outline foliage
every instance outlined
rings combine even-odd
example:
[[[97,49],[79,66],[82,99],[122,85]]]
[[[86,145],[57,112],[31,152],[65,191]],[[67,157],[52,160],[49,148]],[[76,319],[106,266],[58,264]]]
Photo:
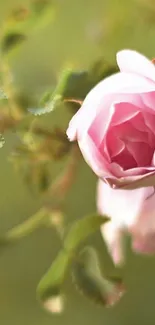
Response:
[[[53,304],[57,298],[61,298],[62,287],[69,268],[72,267],[73,282],[82,293],[104,306],[109,306],[119,299],[122,288],[122,275],[115,276],[101,271],[96,250],[92,248],[86,248],[79,253],[79,246],[103,224],[108,221],[108,217],[95,215],[82,218],[72,226],[65,237],[64,234],[66,225],[64,221],[64,201],[75,179],[81,157],[77,145],[68,141],[65,127],[58,124],[50,127],[43,123],[45,117],[52,121],[53,117],[58,111],[61,117],[62,110],[71,117],[79,108],[90,89],[99,81],[117,71],[116,66],[110,66],[103,60],[99,60],[85,70],[81,70],[69,64],[62,70],[55,85],[45,91],[37,98],[25,94],[16,86],[13,73],[10,67],[10,60],[13,54],[17,54],[18,50],[29,37],[54,19],[56,6],[49,0],[37,0],[30,3],[28,7],[20,7],[13,10],[2,26],[0,45],[1,64],[0,85],[0,149],[5,144],[4,137],[10,131],[15,133],[17,137],[16,145],[12,147],[9,159],[33,194],[36,190],[43,198],[42,208],[23,223],[10,230],[0,237],[1,248],[9,247],[40,227],[54,226],[60,237],[62,248],[49,270],[40,281],[37,290],[37,297],[49,311],[55,311]],[[53,170],[58,167],[57,177],[53,180]],[[117,275],[118,271],[113,264],[111,272]],[[61,167],[63,161],[63,170]]]

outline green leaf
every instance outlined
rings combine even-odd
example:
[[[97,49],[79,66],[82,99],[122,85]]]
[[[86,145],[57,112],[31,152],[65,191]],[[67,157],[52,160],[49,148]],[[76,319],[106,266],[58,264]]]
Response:
[[[118,301],[122,295],[124,291],[122,283],[122,278],[117,275],[115,276],[111,276],[103,275],[101,269],[98,257],[96,251],[90,247],[86,247],[82,252],[79,257],[74,263],[73,272],[73,280],[77,289],[84,295],[90,299],[94,302],[99,304],[103,306],[108,306],[112,305]]]
[[[102,224],[106,223],[110,219],[106,216],[94,215],[90,215],[75,222],[68,233],[64,241],[64,246],[67,251],[70,252],[74,251],[87,237],[91,235],[99,229]]]
[[[50,268],[40,282],[37,291],[38,295],[41,300],[44,301],[50,297],[55,296],[59,296],[61,292],[61,287],[63,283],[70,262],[72,257],[70,253],[69,255],[65,250],[60,251],[60,252]]]
[[[62,285],[64,281],[69,267],[72,261],[75,257],[76,250],[83,241],[97,230],[98,230],[101,225],[109,220],[107,216],[98,216],[92,215],[94,216],[88,216],[82,219],[77,221],[71,228],[64,240],[64,246],[53,263],[48,271],[41,280],[36,291],[40,301],[44,304],[46,300],[53,297],[57,297],[61,295],[61,291]]]

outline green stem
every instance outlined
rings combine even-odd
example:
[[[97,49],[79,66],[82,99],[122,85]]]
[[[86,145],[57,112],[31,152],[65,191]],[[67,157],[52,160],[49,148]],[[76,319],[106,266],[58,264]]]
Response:
[[[35,230],[39,228],[44,222],[44,220],[47,215],[47,213],[45,209],[40,209],[37,213],[22,223],[14,227],[10,230],[3,236],[0,239],[0,244],[8,244],[20,239],[30,234]]]

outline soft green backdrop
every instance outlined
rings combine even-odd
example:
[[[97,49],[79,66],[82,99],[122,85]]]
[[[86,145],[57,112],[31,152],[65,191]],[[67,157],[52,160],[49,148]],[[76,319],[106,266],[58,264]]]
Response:
[[[56,77],[65,62],[72,61],[80,68],[86,67],[97,58],[103,56],[108,62],[114,62],[116,51],[125,47],[136,49],[151,57],[155,57],[155,5],[153,0],[94,0],[56,0],[58,9],[56,20],[38,33],[30,38],[21,48],[11,62],[15,77],[16,84],[27,92],[38,93],[55,82]],[[60,241],[55,231],[51,229],[43,229],[22,240],[16,245],[1,252],[0,259],[0,324],[7,325],[47,325],[52,324],[56,325],[87,324],[92,325],[96,324],[117,325],[155,325],[155,258],[135,256],[129,254],[125,271],[125,277],[127,288],[127,294],[117,305],[110,309],[103,309],[92,304],[76,292],[69,281],[65,289],[66,297],[66,308],[62,315],[56,316],[51,315],[42,310],[36,300],[35,292],[37,284],[41,277],[48,267],[60,248]],[[11,132],[6,138],[6,144],[0,151],[0,227],[2,233],[10,227],[27,218],[41,206],[41,199],[36,195],[30,193],[18,174],[14,172],[12,165],[8,161],[7,156],[15,140]],[[66,214],[70,221],[95,210],[95,189],[96,179],[84,162],[80,166],[79,174],[70,194],[66,200]],[[0,0],[0,20],[4,19],[9,11],[14,5],[27,3],[23,0]],[[102,242],[99,232],[94,240],[98,240],[100,247],[100,253],[102,253]],[[64,116],[56,116],[58,123]]]

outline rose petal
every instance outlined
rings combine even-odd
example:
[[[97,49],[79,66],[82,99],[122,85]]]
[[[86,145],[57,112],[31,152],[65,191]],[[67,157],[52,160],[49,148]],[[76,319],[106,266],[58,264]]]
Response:
[[[129,191],[125,190],[116,190],[109,187],[108,185],[101,181],[99,181],[97,191],[97,206],[100,213],[108,215],[111,219],[114,225],[121,228],[126,227],[132,227],[138,219],[139,214],[141,210],[143,202],[147,197],[151,195],[154,190],[153,187],[147,187]]]
[[[99,213],[108,215],[111,217],[111,221],[101,228],[101,231],[108,246],[108,248],[113,257],[115,264],[123,260],[123,256],[121,248],[121,240],[125,229],[131,234],[132,238],[132,245],[134,249],[138,252],[145,253],[155,253],[155,191],[154,187],[150,187],[138,189],[130,191],[122,190],[114,190],[110,189],[107,185],[100,181],[99,180],[97,191],[97,205]]]
[[[153,156],[153,150],[147,143],[139,142],[132,142],[132,143],[128,141],[127,143],[126,141],[126,146],[128,150],[134,158],[136,160],[137,164],[139,167],[150,166]]]
[[[143,202],[143,204],[141,208],[141,211],[135,224],[130,228],[130,232],[132,233],[133,241],[133,248],[137,251],[143,253],[155,253],[155,189],[153,188],[152,187],[152,192]]]
[[[117,63],[121,71],[125,72],[136,73],[140,75],[155,81],[155,69],[154,65],[151,61],[141,54],[135,51],[131,50],[123,50],[117,53]]]
[[[133,236],[132,239],[132,246],[133,250],[139,253],[148,254],[154,254],[155,252],[155,231],[152,233],[150,233],[144,236],[138,235]]]
[[[155,166],[155,152],[154,152],[151,164],[151,166]]]
[[[93,122],[88,130],[88,133],[89,135],[92,139],[96,146],[100,146],[101,143],[103,139],[104,138],[111,121],[112,117],[114,113],[114,108],[113,106],[109,107],[111,108],[107,107],[101,111],[99,113],[94,119]]]
[[[106,150],[111,158],[112,158],[118,155],[125,149],[125,145],[124,142],[117,137],[116,136],[112,131],[113,130],[109,130],[109,131],[105,137],[102,143],[101,144],[100,148],[101,154],[106,147]]]
[[[82,153],[83,153],[84,156],[86,161],[93,170],[98,176],[102,178],[107,177],[111,177],[115,178],[115,177],[111,172],[109,169],[109,165],[107,161],[97,148],[92,140],[88,134],[87,135],[87,136],[82,138],[78,143]]]
[[[123,141],[126,143],[127,142],[132,142],[130,143],[137,142],[143,142],[148,144],[148,134],[149,133],[140,131],[133,126],[132,122],[128,121],[127,121],[122,124],[114,127],[112,127],[112,132]],[[145,131],[148,131],[147,126]]]
[[[154,115],[147,112],[145,112],[143,113],[146,126],[151,130],[154,135],[155,133],[155,117]]]
[[[119,264],[123,264],[124,259],[123,252],[123,247],[121,242],[122,242],[123,233],[122,229],[118,227],[111,221],[102,226],[101,228],[101,232],[104,239],[107,245],[108,250],[109,252],[112,256],[114,263],[118,265]]]
[[[79,123],[80,113],[80,109],[72,118],[69,123],[69,124],[68,128],[66,132],[67,136],[70,141],[73,141],[77,139],[77,127]]]
[[[153,123],[155,126],[155,115],[142,111],[144,112],[141,112],[131,119],[130,122],[134,127],[136,129],[140,131],[145,132],[146,136],[147,142],[151,148],[152,147],[154,150],[155,146],[155,129],[153,132]],[[150,118],[150,122],[149,120]]]
[[[145,106],[145,111],[147,111],[147,110],[151,112],[152,114],[155,113],[155,91],[145,92],[145,91],[140,95],[142,100],[142,101]]]
[[[120,155],[115,156],[112,161],[116,163],[122,167],[124,172],[126,170],[127,170],[134,167],[138,167],[137,162],[133,155],[129,152],[128,148],[125,147],[123,151],[118,154]]]
[[[124,172],[121,173],[125,175],[124,176],[117,179],[116,177],[114,178],[110,178],[106,177],[106,183],[110,185],[113,189],[125,189],[129,190],[136,189],[143,187],[154,186],[155,184],[155,167],[146,167],[148,168],[138,167],[140,168],[136,168],[124,171]],[[111,167],[111,169],[111,174],[113,171]],[[105,179],[101,177],[103,180]]]
[[[136,106],[129,102],[118,102],[113,105],[114,109],[113,115],[111,123],[111,126],[115,126],[123,123],[131,119],[139,114],[140,108]]]
[[[130,122],[134,127],[136,129],[140,131],[145,132],[151,131],[150,127],[149,129],[145,122],[143,114],[144,115],[146,113],[142,112],[139,112],[139,114],[135,115],[130,121]],[[147,113],[151,116],[152,116],[154,115]]]

